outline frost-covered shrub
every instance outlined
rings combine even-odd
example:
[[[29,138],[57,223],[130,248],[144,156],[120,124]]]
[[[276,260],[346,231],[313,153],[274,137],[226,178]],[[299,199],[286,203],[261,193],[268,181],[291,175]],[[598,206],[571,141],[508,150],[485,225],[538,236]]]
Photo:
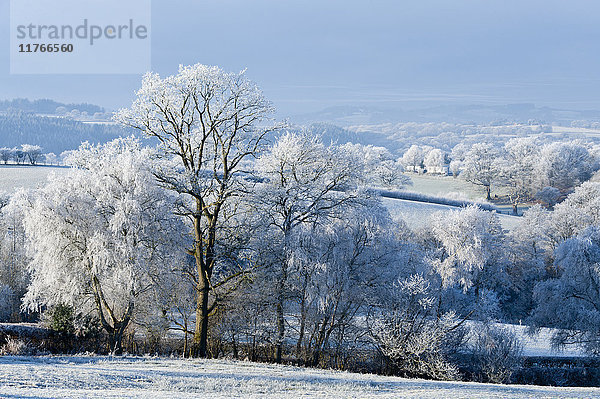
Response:
[[[474,377],[481,382],[504,383],[509,382],[512,374],[520,367],[522,358],[522,345],[515,333],[507,329],[491,324],[487,324],[476,331],[476,337],[472,345],[471,349],[473,356]]]
[[[35,354],[36,350],[27,342],[16,338],[8,337],[6,342],[0,349],[0,356],[25,356]]]
[[[429,294],[429,283],[421,275],[417,274],[398,282],[398,300],[391,311],[384,310],[371,326],[371,333],[376,344],[383,355],[390,360],[400,374],[409,377],[421,377],[439,379],[455,379],[459,376],[457,367],[449,361],[449,353],[461,345],[464,335],[459,333],[460,322],[453,312],[446,313],[437,317],[435,309],[435,299]]]

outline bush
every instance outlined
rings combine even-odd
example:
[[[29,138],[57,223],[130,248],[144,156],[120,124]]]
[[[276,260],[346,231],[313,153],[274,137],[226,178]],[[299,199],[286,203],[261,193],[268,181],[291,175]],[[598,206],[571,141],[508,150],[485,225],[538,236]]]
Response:
[[[458,378],[458,368],[449,358],[462,344],[466,331],[461,327],[461,323],[454,313],[450,312],[437,317],[434,305],[435,299],[430,295],[428,282],[420,275],[412,275],[407,279],[399,281],[397,295],[392,309],[384,309],[371,325],[370,330],[376,345],[384,356],[392,363],[395,372],[406,377],[414,377],[451,380]]]
[[[48,350],[53,353],[71,353],[87,351],[96,352],[101,348],[104,336],[98,319],[92,315],[82,315],[77,313],[75,309],[71,306],[63,304],[59,304],[45,311],[42,315],[42,323],[44,327],[51,331],[51,339],[47,340],[44,345],[44,349]]]
[[[74,315],[73,308],[67,305],[59,304],[52,309],[49,313],[49,327],[53,330],[62,334],[67,335],[71,335],[75,333]]]
[[[5,356],[26,356],[35,354],[36,350],[26,341],[11,337],[8,337],[5,344],[0,348],[0,355]]]
[[[503,328],[492,324],[488,324],[477,330],[477,335],[471,349],[473,358],[474,378],[480,382],[503,383],[509,382],[512,375],[522,365],[522,345],[515,333],[506,328]]]

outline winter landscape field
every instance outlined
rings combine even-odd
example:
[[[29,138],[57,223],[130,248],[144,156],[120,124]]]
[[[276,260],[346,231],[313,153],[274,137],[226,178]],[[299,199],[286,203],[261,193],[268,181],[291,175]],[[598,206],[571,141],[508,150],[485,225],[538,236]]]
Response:
[[[0,73],[0,398],[576,398],[600,398],[600,100],[599,5],[589,0],[508,2],[427,0],[178,1],[120,0],[86,1],[0,0],[0,15],[7,14]]]
[[[0,398],[164,398],[396,398],[433,399],[458,398],[462,399],[479,398],[549,399],[554,398],[600,398],[600,388],[567,388],[485,384],[453,382],[440,382],[373,375],[224,360],[180,360],[160,358],[141,358],[73,357],[63,356],[59,357],[0,357]]]

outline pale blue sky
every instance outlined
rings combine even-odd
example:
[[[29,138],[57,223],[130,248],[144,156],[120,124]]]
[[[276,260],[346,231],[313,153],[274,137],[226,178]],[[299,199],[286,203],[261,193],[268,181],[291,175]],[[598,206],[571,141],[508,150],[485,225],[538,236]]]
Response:
[[[335,105],[368,104],[386,106],[429,103],[439,101],[469,103],[505,103],[526,102],[573,109],[600,108],[600,2],[593,0],[410,0],[357,1],[353,0],[216,0],[210,1],[184,0],[162,1],[154,0],[152,11],[152,69],[162,74],[174,74],[179,64],[203,63],[219,65],[228,70],[248,69],[248,75],[259,84],[283,114],[296,114]],[[0,0],[0,14],[4,18],[0,24],[0,98],[26,97],[90,102],[113,108],[129,105],[140,80],[140,75],[9,75],[8,42],[9,0]]]

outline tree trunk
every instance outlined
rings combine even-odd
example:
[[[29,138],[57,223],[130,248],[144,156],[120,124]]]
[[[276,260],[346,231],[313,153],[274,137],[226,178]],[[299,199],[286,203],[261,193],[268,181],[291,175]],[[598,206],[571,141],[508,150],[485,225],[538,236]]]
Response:
[[[184,323],[184,341],[183,354],[183,358],[189,357],[187,356],[188,348],[188,329],[187,318],[186,316]]]
[[[296,346],[296,357],[299,362],[302,357],[302,344],[304,337],[306,325],[306,300],[304,294],[301,301],[300,316],[301,316],[299,334],[298,340]]]
[[[491,187],[492,186],[488,185],[484,187],[486,187],[486,194],[487,194],[486,198],[487,200],[491,200]]]
[[[107,331],[109,335],[109,342],[110,352],[115,355],[122,355],[123,351],[122,343],[125,330],[128,326],[130,319],[126,317],[125,319],[115,324],[113,328]]]
[[[513,215],[518,215],[518,204],[514,203],[513,206]]]
[[[207,354],[208,318],[209,281],[208,280],[207,265],[203,246],[202,219],[202,203],[200,199],[196,199],[196,213],[194,216],[194,234],[195,242],[193,254],[195,258],[197,278],[196,295],[196,314],[193,351],[194,356],[205,358]]]
[[[208,325],[208,307],[209,291],[208,282],[203,282],[201,281],[198,286],[196,313],[196,319],[194,339],[194,351],[195,356],[205,358],[207,355]]]
[[[203,206],[202,199],[196,198],[196,213],[194,216],[194,227],[195,247],[193,252],[196,262],[196,269],[198,280],[197,289],[196,312],[196,321],[194,337],[194,355],[200,357],[207,357],[208,339],[208,321],[210,310],[209,304],[210,286],[210,280],[215,262],[216,224],[220,208],[219,204],[215,206],[212,214],[205,211]],[[203,217],[206,221],[206,226],[207,232],[205,237],[202,231],[202,221]]]
[[[239,358],[239,353],[236,338],[234,333],[232,333],[232,348],[234,360]]]
[[[317,338],[315,342],[314,349],[312,354],[311,363],[310,365],[313,367],[317,367],[320,361],[321,354],[321,350],[323,349],[325,341],[326,335],[327,325],[329,321],[329,317],[325,317],[322,324],[321,328],[319,330]]]
[[[276,308],[277,320],[277,338],[276,345],[275,362],[280,364],[282,360],[283,344],[285,333],[285,323],[283,305],[283,293],[281,288]]]
[[[277,294],[278,294],[276,307],[277,323],[277,335],[275,359],[275,363],[281,363],[282,359],[283,346],[285,337],[285,322],[284,313],[285,291],[285,287],[287,279],[287,255],[281,265],[281,275],[280,273],[277,289]]]
[[[106,300],[99,280],[96,276],[92,276],[92,285],[94,292],[94,296],[96,307],[100,320],[102,326],[109,335],[109,351],[114,354],[118,355],[122,354],[122,341],[124,332],[130,322],[133,312],[134,304],[131,300],[128,305],[124,316],[119,320],[110,307]],[[105,309],[110,318],[112,325],[107,319],[105,315]]]

